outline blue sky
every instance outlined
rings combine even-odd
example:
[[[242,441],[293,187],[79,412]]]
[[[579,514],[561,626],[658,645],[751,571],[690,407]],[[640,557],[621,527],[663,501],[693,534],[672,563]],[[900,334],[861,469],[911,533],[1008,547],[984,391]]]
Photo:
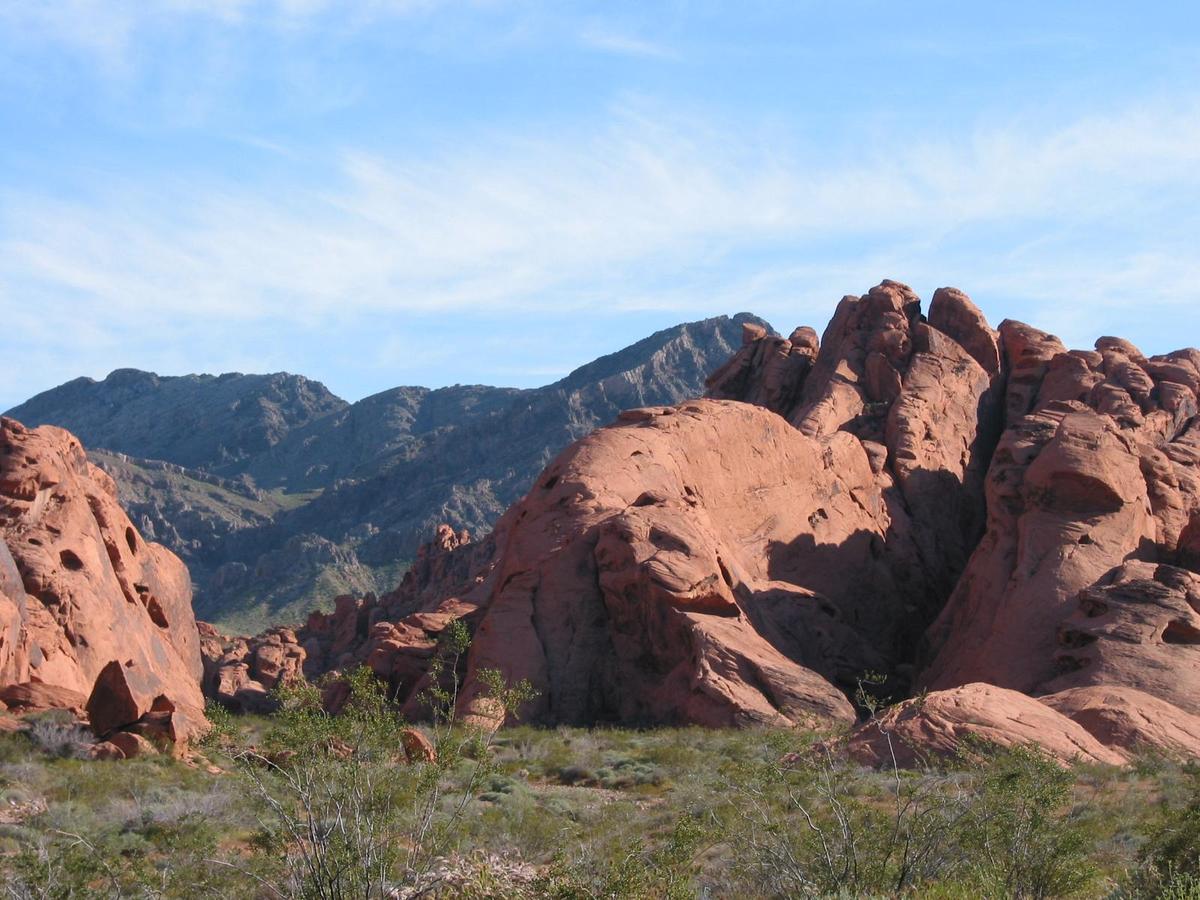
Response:
[[[595,357],[675,322],[751,309],[786,331],[801,323],[823,328],[837,299],[891,276],[926,296],[945,283],[966,289],[994,322],[1013,316],[1053,331],[1077,347],[1114,332],[1155,353],[1200,342],[1200,14],[1196,3],[979,3],[553,2],[410,0],[0,0],[0,410],[72,377],[131,366],[172,374],[194,371],[301,371],[351,400],[397,384],[542,384]]]

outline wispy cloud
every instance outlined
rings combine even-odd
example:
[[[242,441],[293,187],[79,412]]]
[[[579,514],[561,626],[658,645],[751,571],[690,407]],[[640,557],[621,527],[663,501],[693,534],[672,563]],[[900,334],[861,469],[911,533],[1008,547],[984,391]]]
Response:
[[[563,140],[480,139],[472,149],[419,159],[347,151],[338,161],[328,189],[257,190],[216,183],[114,184],[87,203],[54,201],[32,194],[9,194],[0,234],[0,278],[74,292],[119,309],[173,304],[255,319],[285,310],[316,316],[349,309],[454,309],[490,302],[532,307],[589,295],[588,287],[649,264],[662,271],[771,242],[847,239],[936,241],[957,229],[1048,220],[1052,230],[1073,223],[1119,220],[1129,210],[1151,211],[1156,203],[1185,208],[1200,188],[1200,116],[1167,106],[1078,121],[1045,136],[995,129],[823,165],[806,160],[802,147],[787,155],[757,144],[753,135],[623,111],[604,129]]]
[[[583,44],[591,49],[619,55],[661,60],[676,60],[680,58],[678,51],[664,44],[619,31],[597,23],[592,23],[583,30],[580,37]]]
[[[1192,102],[1141,106],[1067,123],[1045,135],[1013,126],[834,156],[803,143],[760,140],[753,127],[722,128],[642,108],[618,110],[603,128],[540,140],[482,134],[443,153],[418,157],[353,151],[338,156],[319,190],[302,183],[249,187],[214,181],[116,181],[86,197],[63,202],[31,191],[0,195],[0,298],[7,324],[58,350],[63,368],[73,341],[104,353],[171,335],[213,343],[232,328],[270,348],[280,323],[313,333],[362,316],[547,312],[602,316],[621,310],[672,310],[679,319],[746,308],[765,313],[785,328],[804,320],[820,325],[834,299],[888,275],[926,289],[953,282],[978,295],[1049,308],[1048,316],[1024,313],[1078,339],[1112,315],[1196,306],[1200,269],[1189,241],[1200,229],[1200,119]]]
[[[139,44],[153,42],[155,33],[205,26],[229,31],[250,27],[286,32],[322,24],[326,16],[336,12],[339,31],[357,30],[385,20],[412,16],[444,6],[448,0],[0,0],[0,31],[7,41],[24,43],[47,42],[90,56],[108,74],[127,74],[139,61]],[[470,6],[488,6],[500,0],[465,0]]]

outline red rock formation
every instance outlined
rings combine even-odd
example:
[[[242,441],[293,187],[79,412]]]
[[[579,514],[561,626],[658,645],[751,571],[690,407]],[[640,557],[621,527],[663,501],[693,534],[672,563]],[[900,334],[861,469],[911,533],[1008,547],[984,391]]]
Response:
[[[441,525],[432,541],[419,549],[416,560],[397,589],[379,598],[339,596],[330,613],[313,612],[300,628],[277,627],[254,637],[228,637],[207,623],[199,623],[204,667],[204,692],[233,710],[263,712],[272,709],[271,689],[282,680],[316,677],[366,664],[389,684],[389,696],[413,700],[407,712],[420,712],[416,698],[441,631],[453,618],[471,619],[476,607],[459,604],[452,596],[483,577],[470,574],[486,562],[491,543],[472,545],[468,534]],[[337,709],[345,699],[337,685],[331,685],[326,705]]]
[[[1036,738],[1057,755],[1118,762],[1137,743],[1192,751],[1200,632],[1200,351],[1188,350],[1148,359],[1126,341],[1102,337],[1091,352],[1067,351],[1056,338],[1012,321],[994,331],[964,293],[943,287],[922,316],[918,297],[904,285],[887,281],[860,297],[844,297],[820,342],[811,328],[799,328],[785,339],[748,326],[741,350],[709,379],[710,398],[669,407],[633,410],[564,451],[479,546],[444,528],[394,594],[378,599],[345,599],[298,630],[222,647],[211,663],[221,697],[258,692],[279,672],[315,674],[367,663],[409,712],[416,713],[440,633],[457,617],[475,632],[464,673],[463,712],[494,722],[498,712],[479,698],[479,672],[487,667],[532,681],[540,696],[523,714],[548,722],[804,723],[854,720],[848,694],[866,669],[887,673],[886,694],[904,693],[913,681],[944,690],[890,713],[896,725],[944,753],[967,731],[1010,743]]]
[[[947,690],[934,692],[887,709],[878,719],[854,732],[847,747],[853,759],[874,767],[909,766],[955,755],[966,736],[1002,747],[1035,743],[1051,756],[1064,763],[1079,761],[1118,765],[1126,761],[1126,755],[1103,744],[1083,726],[1054,709],[1022,693],[976,682]]]
[[[67,431],[47,426],[29,431],[12,419],[0,419],[0,682],[7,697],[28,696],[29,706],[86,707],[99,734],[132,727],[151,714],[173,740],[185,741],[206,726],[200,685],[201,663],[187,570],[171,552],[143,540],[120,508],[111,478],[88,462],[82,446]]]
[[[1074,688],[1039,698],[1043,702],[1080,725],[1105,746],[1122,751],[1149,751],[1187,758],[1200,758],[1200,716],[1195,716],[1157,697],[1132,688],[1117,685]]]
[[[935,689],[978,680],[1038,694],[1082,684],[1118,684],[1145,689],[1196,711],[1187,697],[1196,667],[1190,637],[1197,595],[1195,576],[1163,564],[1188,560],[1191,523],[1200,508],[1200,422],[1196,418],[1200,353],[1185,351],[1147,360],[1127,342],[1102,337],[1095,352],[1066,352],[1056,340],[1021,324],[1003,323],[1000,333],[1009,373],[1007,402],[1008,426],[995,453],[987,481],[988,529],[948,604],[929,634],[933,655],[923,679]]]
[[[204,689],[206,694],[233,710],[247,712],[267,712],[274,706],[268,693],[280,683],[302,678],[306,652],[299,642],[296,631],[284,627],[274,628],[254,638],[227,637],[208,624],[201,622],[199,628],[204,669]]]
[[[466,617],[475,629],[465,696],[471,706],[478,670],[493,667],[533,682],[541,696],[526,714],[547,721],[806,722],[854,718],[845,693],[867,668],[893,672],[900,687],[917,638],[945,599],[983,524],[982,485],[991,435],[1000,425],[997,339],[968,299],[954,291],[939,291],[926,322],[910,289],[890,281],[861,298],[845,298],[820,347],[811,329],[799,329],[787,340],[752,330],[740,352],[712,380],[713,397],[755,401],[766,408],[715,399],[631,412],[563,452],[524,500],[506,514],[486,546],[470,553],[449,545],[450,532],[413,570],[398,595],[378,601],[341,600],[332,615],[314,617],[297,633],[310,674],[366,661],[412,710],[440,630],[454,617]]]

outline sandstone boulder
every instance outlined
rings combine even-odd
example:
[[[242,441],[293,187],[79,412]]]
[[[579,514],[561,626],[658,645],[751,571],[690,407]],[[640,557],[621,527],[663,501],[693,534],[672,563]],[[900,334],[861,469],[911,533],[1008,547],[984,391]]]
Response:
[[[86,704],[104,730],[135,721],[159,700],[174,710],[173,733],[182,741],[206,728],[200,684],[201,662],[187,569],[169,550],[143,540],[119,506],[111,478],[89,463],[79,442],[67,432],[47,425],[30,431],[12,419],[0,419],[0,685],[11,697],[23,692],[31,704],[73,708]],[[130,674],[129,689],[114,700],[110,697],[112,667]]]
[[[107,743],[119,750],[124,759],[133,759],[139,757],[157,755],[157,750],[149,740],[137,734],[129,732],[117,732],[108,739]]]
[[[1070,718],[1107,747],[1127,752],[1148,751],[1187,758],[1200,758],[1200,717],[1187,712],[1153,695],[1124,685],[1073,688],[1037,699]]]
[[[966,738],[1001,747],[1034,744],[1062,763],[1087,762],[1117,765],[1124,763],[1127,756],[1101,743],[1079,724],[1054,709],[1022,693],[982,683],[973,683],[942,691],[936,691],[885,710],[878,719],[862,726],[851,735],[847,750],[856,761],[875,767],[910,767],[957,754]]]

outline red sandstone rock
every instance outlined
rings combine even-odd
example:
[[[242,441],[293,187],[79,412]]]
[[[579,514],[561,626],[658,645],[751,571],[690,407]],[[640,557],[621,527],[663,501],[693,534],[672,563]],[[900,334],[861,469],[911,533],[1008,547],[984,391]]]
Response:
[[[101,720],[108,722],[103,686],[97,696],[97,681],[109,665],[136,668],[141,687],[134,704],[144,714],[160,696],[178,713],[174,731],[182,741],[206,727],[200,683],[199,639],[191,609],[190,580],[185,566],[165,548],[144,542],[118,504],[112,479],[88,462],[80,443],[67,432],[47,425],[30,431],[11,419],[0,419],[0,684],[8,690],[26,690],[48,698],[53,691],[62,692],[55,706],[80,706],[79,698],[95,698]]]
[[[1041,686],[1044,691],[1057,691],[1072,687],[1117,685],[1138,690],[1195,715],[1200,715],[1200,697],[1197,693],[1200,659],[1200,575],[1176,567],[1129,561],[1079,593],[1074,612],[1063,618],[1058,630],[1059,649],[1053,658],[1058,675]]]
[[[1189,758],[1200,758],[1200,716],[1193,715],[1153,695],[1128,687],[1118,685],[1074,688],[1037,698],[1080,725],[1105,746],[1125,751],[1151,751]]]
[[[127,760],[143,756],[157,755],[158,751],[150,741],[140,735],[129,732],[117,732],[110,736],[107,742],[118,749]]]
[[[1126,761],[1126,755],[1105,746],[1079,724],[1058,711],[1022,693],[976,682],[943,691],[936,691],[887,709],[878,719],[860,727],[851,737],[847,749],[855,760],[874,767],[909,767],[956,754],[966,736],[1002,747],[1034,744],[1063,764],[1078,761],[1119,765]]]
[[[63,709],[79,715],[83,713],[87,698],[73,690],[56,685],[33,682],[27,682],[20,684],[11,684],[0,687],[0,700],[9,710],[23,714],[41,712],[56,709]]]
[[[95,744],[90,747],[87,753],[87,758],[95,760],[121,760],[126,758],[124,751],[116,744],[109,741],[103,741]]]
[[[942,614],[928,634],[933,655],[922,679],[933,687],[947,687],[978,679],[1028,692],[1045,693],[1076,685],[1120,685],[1141,689],[1194,713],[1198,681],[1190,643],[1197,595],[1195,577],[1161,562],[1191,562],[1191,527],[1200,507],[1200,431],[1188,352],[1147,360],[1127,342],[1102,337],[1095,352],[1066,352],[1054,338],[1017,323],[1003,323],[1001,333],[1008,373],[1008,426],[994,454],[987,480],[988,528]]]
[[[400,740],[407,763],[436,762],[437,758],[437,752],[433,745],[425,735],[413,728],[405,728],[400,733]]]
[[[487,667],[532,681],[540,696],[523,714],[544,721],[594,721],[803,724],[853,719],[847,694],[866,669],[888,672],[888,692],[906,691],[915,665],[921,682],[938,687],[920,711],[909,705],[890,712],[900,729],[943,753],[968,731],[1006,744],[1038,739],[1057,756],[1117,762],[1123,755],[1100,744],[1189,747],[1191,726],[1170,713],[1198,714],[1194,657],[1200,626],[1195,572],[1200,570],[1200,351],[1187,350],[1148,359],[1125,340],[1101,338],[1093,351],[1069,351],[1054,337],[1013,321],[993,330],[965,294],[947,287],[936,292],[926,317],[910,288],[888,280],[861,297],[844,297],[820,341],[805,327],[784,338],[747,328],[741,350],[709,379],[710,399],[631,411],[564,451],[485,541],[474,545],[444,526],[396,591],[381,598],[339,598],[332,613],[312,615],[302,628],[244,640],[205,634],[206,684],[212,694],[247,707],[278,679],[370,666],[409,715],[417,714],[441,633],[458,617],[474,630],[459,713],[500,719],[479,694],[478,672]],[[1146,693],[1149,721],[1134,720],[1134,696],[1114,690]],[[1003,687],[1044,695],[1080,721]],[[327,702],[344,700],[344,683],[334,681]],[[0,606],[0,639],[13,613]]]
[[[234,710],[268,712],[273,706],[268,690],[281,679],[312,677],[366,665],[388,683],[389,696],[411,700],[404,709],[407,714],[420,713],[418,697],[425,685],[424,676],[441,631],[452,619],[478,617],[475,606],[460,605],[452,596],[463,584],[475,584],[472,573],[482,557],[475,551],[486,551],[492,545],[472,546],[469,535],[441,525],[432,541],[419,549],[416,560],[396,590],[377,599],[372,596],[360,600],[347,596],[336,598],[332,613],[313,612],[300,629],[276,628],[252,638],[226,637],[207,623],[200,623],[206,694]],[[324,701],[327,709],[337,711],[346,700],[345,683],[335,680],[328,684]],[[437,612],[420,612],[426,606],[435,608]]]

